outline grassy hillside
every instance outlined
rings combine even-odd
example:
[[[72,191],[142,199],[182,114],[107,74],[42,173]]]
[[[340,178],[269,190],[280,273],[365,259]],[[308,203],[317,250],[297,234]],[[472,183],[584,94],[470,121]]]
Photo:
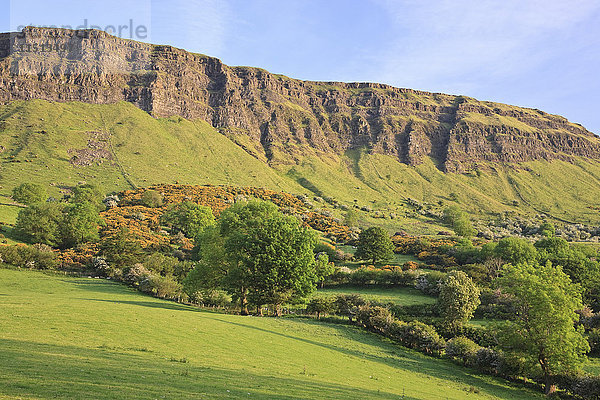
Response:
[[[258,186],[295,193],[333,197],[343,203],[385,211],[387,218],[375,218],[369,211],[361,214],[364,225],[381,225],[392,231],[404,229],[412,233],[434,233],[442,229],[437,221],[426,217],[407,206],[407,199],[413,199],[428,204],[434,209],[457,203],[474,215],[487,217],[508,211],[524,214],[546,213],[558,219],[587,223],[600,223],[600,215],[595,207],[600,206],[600,163],[580,160],[575,163],[538,161],[516,166],[494,164],[476,173],[462,174],[443,174],[430,159],[415,168],[404,164],[393,157],[369,153],[364,150],[353,150],[340,157],[334,154],[305,156],[297,165],[281,164],[271,167],[201,120],[190,121],[177,117],[155,119],[129,103],[96,105],[73,102],[60,103],[35,100],[14,102],[0,107],[0,222],[13,222],[18,210],[7,204],[12,201],[7,197],[15,185],[27,179],[47,186],[52,196],[58,197],[70,187],[82,181],[98,183],[106,192],[161,183],[226,184],[245,186]],[[396,214],[393,220],[388,217],[390,213]]]
[[[246,317],[218,314],[144,296],[118,284],[96,279],[73,278],[36,272],[0,269],[0,353],[3,363],[0,373],[0,399],[37,399],[54,398],[143,399],[154,398],[177,399],[219,398],[296,399],[392,399],[404,394],[406,399],[533,399],[543,396],[495,379],[476,375],[472,371],[401,348],[356,328],[301,320]]]

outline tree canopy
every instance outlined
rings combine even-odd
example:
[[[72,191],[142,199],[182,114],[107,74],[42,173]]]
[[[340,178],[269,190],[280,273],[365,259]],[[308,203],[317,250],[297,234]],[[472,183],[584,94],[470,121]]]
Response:
[[[446,326],[451,331],[455,332],[473,317],[474,312],[480,304],[480,290],[466,273],[462,271],[451,271],[442,281],[440,287],[440,294],[438,300],[438,304]]]
[[[188,237],[194,239],[200,235],[204,229],[215,224],[215,219],[211,209],[205,206],[199,205],[190,201],[185,201],[181,203],[171,205],[161,217],[162,222],[182,232]]]
[[[30,205],[37,203],[44,202],[48,197],[46,189],[42,186],[38,184],[25,182],[15,187],[12,192],[12,198],[16,201],[23,204]]]
[[[357,249],[355,256],[356,257],[363,260],[371,260],[373,264],[391,259],[393,255],[394,246],[388,233],[383,229],[379,227],[371,227],[361,232],[359,237]]]
[[[281,214],[275,205],[266,202],[252,201],[247,203],[237,203],[222,213],[217,229],[207,231],[199,237],[199,249],[200,265],[196,268],[205,270],[206,277],[202,278],[199,274],[193,274],[196,283],[202,285],[212,285],[219,284],[240,302],[242,313],[246,313],[248,301],[258,306],[265,304],[272,304],[278,313],[283,302],[293,298],[306,296],[314,290],[317,277],[313,250],[317,240],[315,233],[302,225],[296,218]],[[194,286],[190,280],[186,290],[193,290]]]
[[[576,371],[585,359],[585,355],[589,350],[589,345],[583,334],[583,327],[575,328],[575,323],[579,318],[575,311],[582,308],[582,304],[580,288],[572,283],[561,267],[556,267],[548,263],[544,265],[530,264],[507,265],[502,276],[497,280],[502,291],[514,297],[516,312],[513,320],[507,321],[500,335],[500,344],[505,351],[521,355],[527,360],[529,369],[543,375],[547,394],[553,389],[553,376],[560,373]]]

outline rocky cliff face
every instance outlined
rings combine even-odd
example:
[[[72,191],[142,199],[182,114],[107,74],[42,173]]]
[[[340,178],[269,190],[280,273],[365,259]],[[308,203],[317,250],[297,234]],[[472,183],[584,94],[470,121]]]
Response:
[[[226,66],[218,59],[166,46],[154,45],[116,38],[100,31],[78,31],[38,28],[27,28],[20,33],[0,34],[0,102],[34,99],[99,103],[130,102],[157,117],[179,115],[186,118],[201,118],[219,129],[256,157],[275,163],[298,161],[307,154],[342,153],[346,150],[367,147],[370,151],[395,156],[402,162],[414,165],[431,156],[443,171],[461,172],[492,162],[519,162],[541,159],[571,159],[574,155],[600,160],[600,138],[562,117],[534,110],[475,100],[471,98],[396,88],[381,84],[300,81],[255,68]]]

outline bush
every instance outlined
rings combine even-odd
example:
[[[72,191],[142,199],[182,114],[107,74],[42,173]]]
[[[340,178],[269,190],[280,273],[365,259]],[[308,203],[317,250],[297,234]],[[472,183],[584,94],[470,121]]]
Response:
[[[41,244],[31,245],[33,246],[18,244],[17,245],[7,246],[0,246],[0,256],[5,263],[18,267],[23,268],[48,269],[52,269],[56,267],[58,263],[56,255],[49,246]]]
[[[320,319],[321,314],[326,314],[331,312],[335,309],[334,304],[334,299],[327,297],[316,297],[311,299],[307,306],[306,311],[308,313],[315,313],[318,319]]]
[[[425,294],[434,296],[438,296],[440,292],[440,284],[447,274],[437,271],[433,271],[426,274],[419,275],[414,284],[415,288],[421,291]]]
[[[232,297],[226,292],[222,290],[212,289],[208,289],[200,291],[194,293],[191,299],[194,303],[209,307],[229,307],[232,303]]]
[[[159,298],[177,300],[181,298],[183,293],[181,285],[171,276],[164,277],[156,274],[148,274],[146,278],[139,282],[139,289],[144,292],[149,293]]]
[[[141,204],[145,206],[151,208],[155,208],[163,206],[163,196],[158,192],[154,190],[147,190],[143,192],[140,200]]]
[[[494,350],[486,347],[483,347],[478,349],[475,353],[474,358],[474,366],[481,372],[489,374],[497,374],[499,370],[500,366],[502,362],[502,358],[501,354]]]
[[[406,323],[399,321],[395,321],[389,326],[388,333],[388,337],[407,347],[418,350],[427,354],[439,356],[442,352],[446,345],[444,339],[436,332],[435,328],[431,326],[418,321],[414,321]]]
[[[364,305],[359,307],[356,315],[356,319],[358,323],[369,330],[381,333],[385,333],[390,325],[394,321],[391,313],[386,307],[376,306]]]
[[[358,312],[358,308],[366,304],[366,300],[358,294],[341,294],[336,296],[333,304],[335,312],[340,315],[348,316],[350,322],[352,318]]]
[[[16,201],[20,203],[29,205],[37,203],[43,202],[48,198],[47,193],[45,188],[40,185],[33,183],[23,183],[18,186],[14,188],[12,194],[12,198]]]
[[[584,399],[596,399],[600,398],[600,376],[585,376],[581,377],[575,378],[571,389],[574,394]]]
[[[452,359],[456,359],[461,360],[463,365],[474,365],[475,361],[475,356],[477,352],[481,347],[471,340],[467,338],[462,336],[458,336],[449,340],[446,345],[446,356]]]

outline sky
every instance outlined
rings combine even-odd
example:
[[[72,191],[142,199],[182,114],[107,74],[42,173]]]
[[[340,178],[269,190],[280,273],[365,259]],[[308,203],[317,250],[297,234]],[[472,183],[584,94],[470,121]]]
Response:
[[[596,0],[346,0],[176,0],[170,1],[144,0],[104,0],[93,2],[54,0],[0,0],[0,30],[14,31],[25,25],[45,26],[96,27],[116,33],[116,27],[122,26],[120,36],[153,43],[170,45],[220,58],[227,64],[255,66],[298,79],[334,81],[363,81],[387,83],[394,86],[461,95],[539,109],[564,116],[600,135],[600,1]]]

